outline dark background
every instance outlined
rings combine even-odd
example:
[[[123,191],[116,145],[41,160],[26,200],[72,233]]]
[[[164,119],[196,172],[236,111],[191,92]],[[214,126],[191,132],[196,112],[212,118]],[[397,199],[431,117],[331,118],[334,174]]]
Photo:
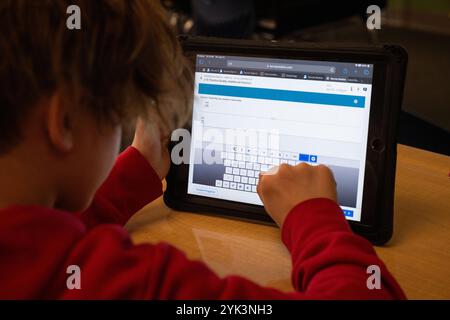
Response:
[[[371,44],[394,43],[404,46],[409,54],[409,61],[405,92],[399,126],[398,142],[424,149],[450,155],[450,0],[382,0],[362,1],[348,0],[344,1],[322,0],[169,0],[163,1],[164,6],[169,9],[171,22],[177,29],[179,33],[208,36],[293,41],[363,43]],[[366,26],[367,15],[366,8],[374,3],[382,9],[381,30],[368,30]]]

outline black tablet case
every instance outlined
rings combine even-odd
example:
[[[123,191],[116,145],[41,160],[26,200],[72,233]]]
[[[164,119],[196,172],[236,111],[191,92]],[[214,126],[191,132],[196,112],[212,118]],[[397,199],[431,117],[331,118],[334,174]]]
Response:
[[[395,45],[365,46],[350,44],[331,44],[291,43],[210,38],[198,37],[193,38],[181,36],[180,40],[186,53],[191,52],[213,52],[231,55],[257,55],[295,59],[301,59],[339,61],[343,59],[347,61],[356,62],[360,61],[378,64],[383,72],[378,74],[378,79],[374,79],[373,97],[378,101],[377,105],[372,101],[369,129],[368,151],[365,177],[362,216],[370,211],[370,219],[364,223],[349,221],[353,231],[366,238],[376,245],[382,245],[390,239],[393,233],[393,208],[396,162],[396,142],[399,112],[401,107],[407,62],[407,52],[402,47]],[[262,223],[273,223],[272,219],[267,215],[261,207],[229,201],[213,199],[199,199],[204,197],[187,195],[188,164],[176,165],[172,164],[167,179],[167,188],[164,194],[164,201],[170,207],[177,210],[219,215]],[[375,85],[382,86],[374,81],[384,82],[383,90],[376,89]]]

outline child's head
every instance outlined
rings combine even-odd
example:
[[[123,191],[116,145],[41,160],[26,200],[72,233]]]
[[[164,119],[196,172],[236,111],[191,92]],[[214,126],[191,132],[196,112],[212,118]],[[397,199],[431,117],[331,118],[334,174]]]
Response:
[[[122,127],[140,114],[146,114],[149,108],[165,116],[161,101],[174,92],[184,93],[188,71],[175,37],[157,0],[41,0],[0,1],[0,179],[19,184],[21,172],[27,175],[27,183],[37,188],[36,192],[49,192],[48,197],[53,199],[53,205],[66,210],[79,210],[86,207],[93,194],[110,170],[118,151]],[[81,30],[69,30],[66,24],[68,7],[73,4],[78,5],[81,10]],[[4,195],[5,187],[0,181],[0,198]],[[174,119],[164,117],[168,123]]]

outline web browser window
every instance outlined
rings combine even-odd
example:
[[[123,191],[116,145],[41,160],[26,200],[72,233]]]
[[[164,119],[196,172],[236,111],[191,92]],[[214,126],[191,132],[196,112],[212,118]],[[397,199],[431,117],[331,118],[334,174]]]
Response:
[[[283,163],[294,165],[303,162],[313,165],[324,164],[330,167],[337,183],[338,201],[347,219],[361,222],[361,214],[373,70],[373,64],[279,59],[255,57],[224,56],[199,53],[196,58],[196,66],[188,188],[189,194],[259,205],[263,205],[256,191],[260,173]]]

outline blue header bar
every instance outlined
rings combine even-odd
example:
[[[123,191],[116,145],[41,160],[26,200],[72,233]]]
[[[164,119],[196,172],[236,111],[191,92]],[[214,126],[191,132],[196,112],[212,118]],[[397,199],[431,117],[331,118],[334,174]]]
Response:
[[[247,87],[209,84],[199,83],[199,94],[203,94],[245,98],[271,100],[306,103],[328,105],[350,107],[364,108],[365,104],[365,97],[359,96],[321,93],[298,91]]]

